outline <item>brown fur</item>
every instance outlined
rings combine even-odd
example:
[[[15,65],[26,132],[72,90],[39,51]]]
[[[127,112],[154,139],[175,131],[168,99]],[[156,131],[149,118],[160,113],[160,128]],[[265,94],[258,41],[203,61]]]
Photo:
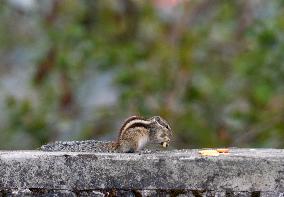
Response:
[[[135,116],[130,116],[130,117],[126,119],[120,129],[119,136],[121,136],[121,135],[124,130],[126,126],[129,122],[134,120],[137,119],[145,119],[143,117]]]
[[[161,144],[165,142],[169,143],[171,134],[171,130],[167,122],[159,116],[155,116],[148,119],[142,117],[136,116],[132,116],[126,119],[121,128],[119,134],[117,141],[112,147],[113,147],[120,152],[135,152],[141,149],[150,141],[154,143],[158,143]]]

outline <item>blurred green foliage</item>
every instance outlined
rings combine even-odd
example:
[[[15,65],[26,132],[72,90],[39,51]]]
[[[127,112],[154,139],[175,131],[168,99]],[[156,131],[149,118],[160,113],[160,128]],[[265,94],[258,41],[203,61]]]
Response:
[[[283,1],[213,1],[209,0],[183,1],[173,8],[150,1],[112,0],[80,1],[52,0],[49,9],[30,12],[21,12],[4,2],[0,6],[0,39],[2,47],[0,53],[4,54],[21,47],[33,54],[31,62],[34,66],[29,86],[34,95],[19,99],[12,95],[7,95],[5,101],[5,123],[1,127],[0,148],[33,148],[49,141],[60,139],[82,139],[97,138],[116,131],[124,118],[133,114],[145,116],[160,115],[169,121],[175,133],[174,146],[178,148],[187,147],[240,146],[273,147],[284,148],[284,54],[284,8]],[[85,118],[81,118],[84,111],[79,93],[86,80],[86,76],[94,71],[97,75],[111,74],[112,82],[118,93],[116,101],[109,105],[97,107]],[[25,145],[15,144],[20,141],[15,135],[23,135],[30,140]],[[26,28],[13,21],[17,19],[28,24]],[[68,131],[77,130],[77,133],[68,135]],[[62,135],[62,131],[66,126],[67,132]]]

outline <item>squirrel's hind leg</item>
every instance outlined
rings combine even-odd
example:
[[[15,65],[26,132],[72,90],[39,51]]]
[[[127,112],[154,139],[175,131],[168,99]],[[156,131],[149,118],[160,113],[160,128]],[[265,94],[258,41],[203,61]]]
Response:
[[[118,152],[127,153],[132,153],[136,152],[137,148],[137,145],[133,142],[125,140],[121,140],[121,141],[118,147]]]

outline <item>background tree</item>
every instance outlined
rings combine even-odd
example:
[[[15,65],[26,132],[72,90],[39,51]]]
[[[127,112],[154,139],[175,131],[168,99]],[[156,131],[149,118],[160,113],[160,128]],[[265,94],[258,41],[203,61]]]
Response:
[[[2,0],[0,4],[0,120],[0,148],[35,148],[46,142],[56,140],[87,139],[93,138],[108,139],[115,136],[121,122],[129,115],[138,114],[146,117],[159,114],[170,122],[175,132],[175,147],[248,146],[284,148],[284,85],[284,62],[282,53],[284,48],[283,26],[284,26],[283,1],[267,1],[263,0],[219,1],[202,0],[186,1],[145,1],[123,0],[70,1],[64,0],[36,1],[22,1]]]

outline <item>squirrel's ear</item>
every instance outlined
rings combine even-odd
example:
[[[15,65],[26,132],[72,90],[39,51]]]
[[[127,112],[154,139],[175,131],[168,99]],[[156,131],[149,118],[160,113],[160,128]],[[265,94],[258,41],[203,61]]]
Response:
[[[157,121],[157,123],[160,119],[160,117],[158,116],[154,116],[149,119],[152,121]]]
[[[148,117],[148,121],[153,122],[155,121],[154,117],[150,117],[149,119]]]

